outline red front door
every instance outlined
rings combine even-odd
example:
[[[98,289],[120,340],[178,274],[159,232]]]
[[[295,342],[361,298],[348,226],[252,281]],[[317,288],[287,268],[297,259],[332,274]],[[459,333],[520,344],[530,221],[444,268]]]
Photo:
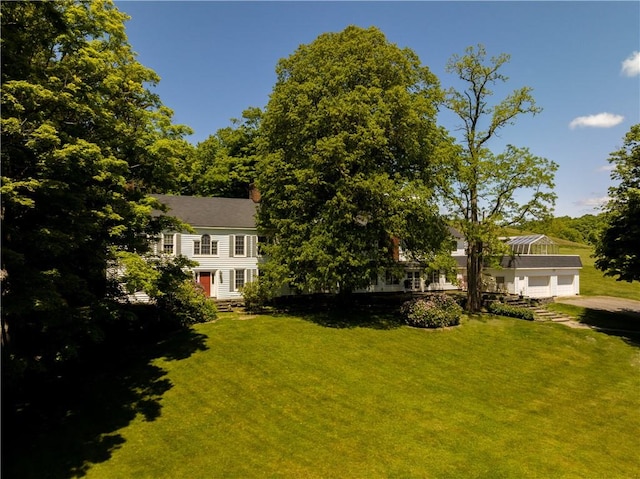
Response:
[[[211,295],[211,273],[209,272],[200,272],[199,275],[199,283],[202,287],[205,293],[206,297],[210,297]]]

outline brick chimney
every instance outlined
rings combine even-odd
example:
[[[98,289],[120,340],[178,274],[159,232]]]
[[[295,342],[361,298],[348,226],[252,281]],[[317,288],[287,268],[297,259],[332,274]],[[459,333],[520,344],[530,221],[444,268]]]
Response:
[[[392,257],[394,261],[399,262],[399,251],[400,239],[396,237],[392,237],[391,239],[392,247]]]
[[[250,199],[255,203],[260,203],[261,199],[261,195],[260,192],[256,186],[252,183],[249,187],[249,199]]]

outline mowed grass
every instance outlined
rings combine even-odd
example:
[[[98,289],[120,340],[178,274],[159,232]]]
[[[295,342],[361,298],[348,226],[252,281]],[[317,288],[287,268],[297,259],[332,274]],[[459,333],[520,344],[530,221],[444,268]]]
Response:
[[[89,478],[416,478],[601,478],[640,478],[638,439],[640,428],[640,349],[619,338],[588,330],[574,330],[561,325],[504,319],[467,320],[454,329],[431,331],[400,327],[379,330],[371,327],[331,328],[295,316],[259,316],[241,320],[237,315],[224,314],[218,322],[196,326],[196,333],[206,336],[204,348],[183,359],[155,359],[152,365],[164,371],[169,389],[159,398],[159,414],[150,420],[140,414],[117,432],[120,441],[109,453],[82,468]],[[42,477],[46,477],[47,465],[41,463]]]
[[[640,300],[640,282],[635,282],[617,281],[612,277],[605,277],[603,273],[595,268],[594,264],[595,260],[592,256],[594,249],[590,246],[573,243],[569,245],[560,245],[560,254],[580,255],[582,261],[583,267],[580,273],[580,294],[586,296],[610,296],[631,299]]]

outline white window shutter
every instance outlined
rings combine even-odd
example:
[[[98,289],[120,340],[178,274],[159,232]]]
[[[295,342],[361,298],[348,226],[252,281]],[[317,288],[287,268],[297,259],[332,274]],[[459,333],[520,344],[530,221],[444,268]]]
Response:
[[[229,251],[229,255],[230,257],[234,257],[235,255],[235,235],[230,235]]]

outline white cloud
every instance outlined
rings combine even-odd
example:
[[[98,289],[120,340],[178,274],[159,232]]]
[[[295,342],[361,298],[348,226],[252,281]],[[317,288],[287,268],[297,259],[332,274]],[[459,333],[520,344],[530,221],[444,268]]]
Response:
[[[623,116],[605,112],[593,115],[577,117],[570,122],[569,127],[573,129],[581,127],[609,128],[619,124],[624,120]]]
[[[622,62],[622,66],[621,73],[626,76],[630,77],[640,75],[640,51],[635,51],[627,58]]]
[[[593,209],[597,209],[605,205],[611,198],[607,196],[602,197],[596,197],[580,199],[573,204],[580,207]]]
[[[615,165],[611,164],[607,164],[609,165],[604,165],[599,167],[596,171],[601,172],[610,172],[614,170],[615,169]]]

